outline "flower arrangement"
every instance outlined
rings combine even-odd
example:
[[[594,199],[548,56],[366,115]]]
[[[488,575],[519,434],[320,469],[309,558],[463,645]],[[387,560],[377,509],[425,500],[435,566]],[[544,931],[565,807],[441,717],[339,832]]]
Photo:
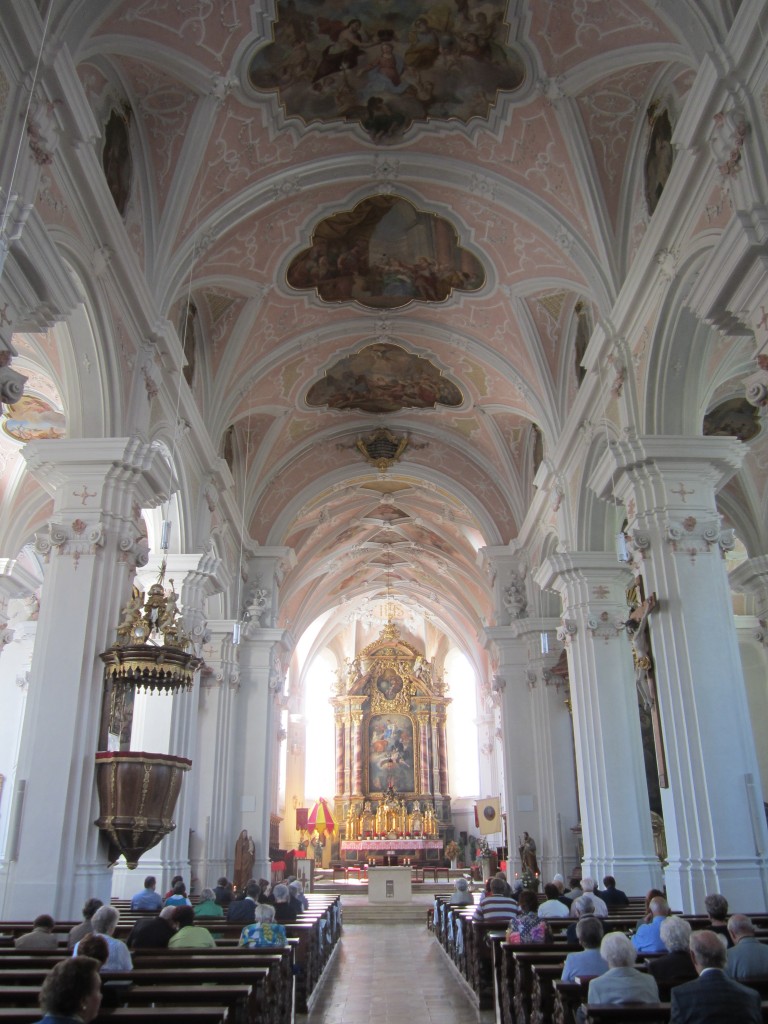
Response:
[[[452,840],[446,844],[444,851],[446,857],[450,860],[457,860],[461,853],[461,849],[459,845],[456,841]]]
[[[491,852],[487,839],[482,835],[477,841],[477,852],[480,857],[484,857],[489,856]]]

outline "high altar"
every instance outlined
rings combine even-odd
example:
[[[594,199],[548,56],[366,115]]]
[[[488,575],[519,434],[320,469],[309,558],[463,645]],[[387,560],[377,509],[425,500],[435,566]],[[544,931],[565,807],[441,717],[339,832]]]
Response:
[[[445,722],[448,702],[442,680],[418,650],[402,639],[396,626],[389,621],[377,639],[348,662],[346,672],[340,676],[332,702],[335,713],[336,737],[336,786],[335,811],[341,826],[341,854],[346,861],[375,859],[376,851],[410,853],[415,860],[439,858],[445,832],[451,825]]]

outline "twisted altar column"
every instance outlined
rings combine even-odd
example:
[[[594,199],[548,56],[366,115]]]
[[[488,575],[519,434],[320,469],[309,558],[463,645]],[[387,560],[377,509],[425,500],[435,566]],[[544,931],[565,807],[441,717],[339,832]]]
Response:
[[[437,729],[438,751],[437,749],[438,763],[439,788],[441,794],[445,795],[449,793],[447,761],[446,713],[444,708],[438,712]]]
[[[362,732],[361,728],[363,716],[361,712],[355,712],[351,715],[352,729],[352,743],[353,763],[352,782],[351,786],[352,794],[358,796],[362,795],[363,789],[363,768],[362,745]]]
[[[428,729],[429,717],[426,712],[418,712],[417,717],[419,724],[419,748],[420,752],[419,769],[419,791],[424,794],[430,794],[429,765],[429,736]]]
[[[336,737],[335,787],[338,796],[345,794],[344,761],[345,763],[344,754],[345,730],[343,716],[339,714],[335,715]]]

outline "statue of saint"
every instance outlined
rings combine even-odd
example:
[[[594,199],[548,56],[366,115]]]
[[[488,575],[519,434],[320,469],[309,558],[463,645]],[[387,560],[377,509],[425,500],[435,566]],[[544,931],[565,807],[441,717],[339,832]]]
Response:
[[[413,834],[421,834],[423,830],[423,820],[419,801],[414,801],[414,802],[410,818],[410,832]]]
[[[244,889],[247,883],[251,879],[255,857],[255,845],[253,840],[248,834],[247,830],[243,829],[240,834],[236,843],[234,865],[234,883],[238,890]]]
[[[539,870],[536,854],[536,845],[533,839],[528,833],[524,831],[519,849],[523,872],[529,872],[533,875],[539,875]]]

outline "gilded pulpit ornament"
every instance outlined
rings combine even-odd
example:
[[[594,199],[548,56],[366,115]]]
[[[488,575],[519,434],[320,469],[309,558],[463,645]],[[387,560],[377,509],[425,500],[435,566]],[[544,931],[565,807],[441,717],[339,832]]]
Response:
[[[111,865],[123,854],[129,868],[135,868],[141,855],[153,847],[176,826],[172,817],[181,786],[183,773],[191,767],[190,759],[166,753],[152,753],[130,749],[134,695],[139,690],[179,692],[191,689],[201,660],[189,651],[191,640],[184,628],[172,579],[168,591],[164,585],[166,567],[164,562],[155,583],[150,587],[144,599],[136,587],[123,610],[114,645],[100,655],[105,664],[105,689],[100,748],[96,755],[96,779],[100,813],[95,823],[108,839],[108,859]]]
[[[170,579],[171,588],[167,592],[164,586],[165,566],[163,562],[157,581],[149,588],[144,602],[137,588],[123,610],[115,642],[101,657],[107,667],[106,676],[109,682],[141,689],[167,691],[191,689],[195,672],[201,663],[199,658],[188,652],[191,642],[178,609],[178,596]]]

